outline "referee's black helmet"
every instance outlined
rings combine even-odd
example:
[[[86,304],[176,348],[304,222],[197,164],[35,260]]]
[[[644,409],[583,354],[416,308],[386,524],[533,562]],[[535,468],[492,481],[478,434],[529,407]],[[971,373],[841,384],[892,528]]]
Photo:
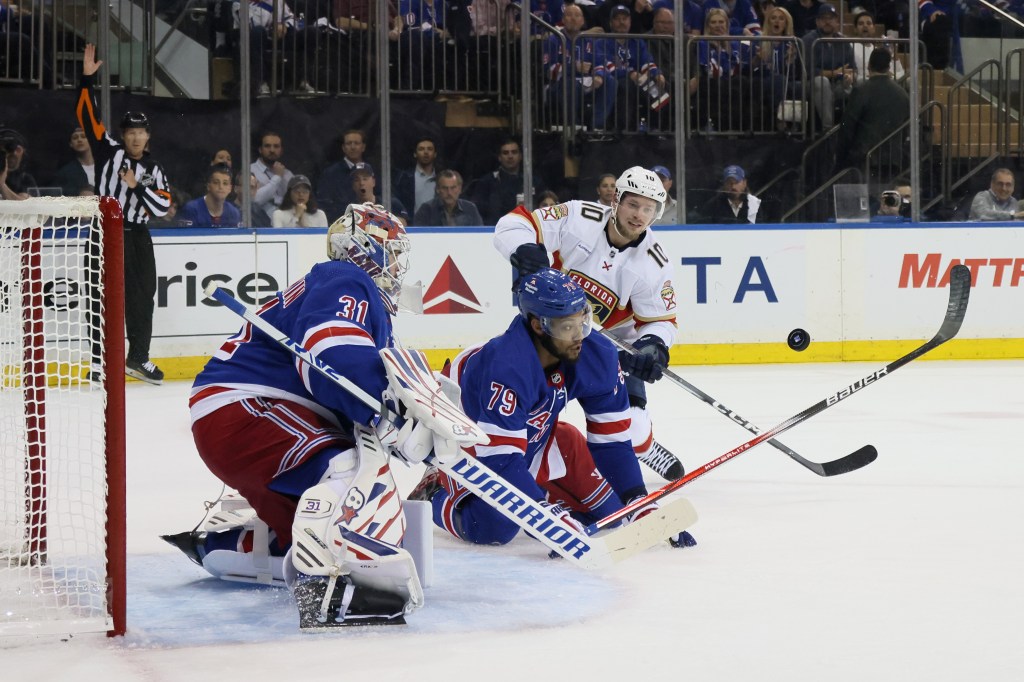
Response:
[[[120,123],[120,128],[122,131],[130,128],[142,128],[149,132],[150,126],[147,116],[141,112],[128,111],[123,116]]]

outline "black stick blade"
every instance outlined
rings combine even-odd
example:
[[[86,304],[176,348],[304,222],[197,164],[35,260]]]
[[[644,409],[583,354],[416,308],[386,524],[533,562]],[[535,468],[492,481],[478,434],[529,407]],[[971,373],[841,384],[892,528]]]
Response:
[[[952,268],[950,275],[950,285],[949,300],[945,318],[936,338],[945,341],[951,339],[957,335],[964,320],[969,301],[971,286],[971,275],[970,270],[966,265],[958,264]]]
[[[830,476],[839,475],[851,472],[866,466],[876,460],[878,454],[876,448],[872,445],[866,445],[856,451],[838,459],[821,464],[822,476]]]

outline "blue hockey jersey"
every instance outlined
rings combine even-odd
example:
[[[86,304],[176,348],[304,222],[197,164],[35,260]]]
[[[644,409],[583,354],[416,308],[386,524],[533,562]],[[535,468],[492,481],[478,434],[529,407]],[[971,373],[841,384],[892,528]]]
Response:
[[[546,373],[540,362],[530,334],[522,319],[517,316],[505,333],[478,347],[468,349],[456,358],[450,370],[451,376],[462,387],[462,404],[465,411],[491,437],[488,444],[475,446],[475,455],[536,499],[543,499],[544,494],[534,481],[558,479],[564,472],[564,461],[549,450],[558,416],[569,401],[576,400],[585,413],[587,445],[599,470],[620,497],[643,487],[642,475],[629,438],[628,399],[614,346],[599,334],[590,334],[583,342],[577,363],[561,363],[552,373]]]
[[[261,307],[259,315],[373,396],[381,396],[387,381],[379,349],[393,345],[392,322],[374,282],[363,270],[348,262],[331,261],[315,265],[308,274]],[[189,402],[193,422],[223,405],[251,397],[265,397],[295,401],[347,429],[354,422],[370,424],[377,414],[373,410],[246,322],[239,332],[227,339],[195,380]]]

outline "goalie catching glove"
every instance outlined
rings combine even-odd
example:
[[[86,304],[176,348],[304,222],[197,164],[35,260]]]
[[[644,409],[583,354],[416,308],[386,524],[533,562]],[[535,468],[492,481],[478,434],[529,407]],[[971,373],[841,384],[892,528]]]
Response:
[[[440,465],[452,463],[462,456],[461,447],[488,442],[488,437],[459,407],[458,385],[446,379],[441,383],[431,371],[423,353],[414,349],[384,348],[380,352],[388,378],[389,386],[385,391],[384,404],[387,414],[375,424],[376,434],[389,453],[409,463],[419,463],[432,454]]]
[[[628,374],[649,383],[653,383],[661,378],[669,362],[669,350],[659,336],[649,334],[642,337],[632,344],[635,352],[622,350],[619,354],[619,360],[622,370]]]
[[[402,401],[390,397],[385,399],[385,404],[391,413],[388,418],[380,418],[375,427],[376,434],[382,444],[390,454],[410,464],[422,463],[432,453],[441,464],[449,463],[459,456],[459,444],[455,441],[442,438],[430,428],[427,421],[416,418],[416,402],[412,410]]]

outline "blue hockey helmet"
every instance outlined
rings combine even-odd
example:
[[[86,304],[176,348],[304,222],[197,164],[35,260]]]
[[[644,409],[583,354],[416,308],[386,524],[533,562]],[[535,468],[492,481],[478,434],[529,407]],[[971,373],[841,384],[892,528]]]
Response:
[[[573,341],[585,338],[591,330],[593,312],[584,290],[567,275],[555,269],[545,268],[523,277],[518,287],[518,304],[521,316],[526,320],[531,315],[539,319],[544,332],[556,339]]]

